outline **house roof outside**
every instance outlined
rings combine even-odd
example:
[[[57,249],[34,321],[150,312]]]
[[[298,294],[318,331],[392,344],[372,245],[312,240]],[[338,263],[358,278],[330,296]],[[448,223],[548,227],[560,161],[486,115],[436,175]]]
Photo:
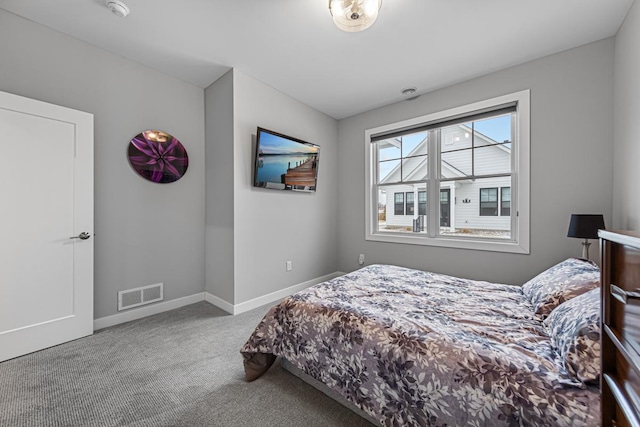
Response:
[[[392,168],[386,176],[380,179],[381,184],[399,183],[402,181],[418,181],[426,179],[427,175],[427,167],[428,157],[423,154],[427,154],[427,138],[425,132],[425,137],[406,155],[407,159],[402,162],[402,168],[399,162],[394,168]],[[467,148],[471,146],[471,137],[472,129],[465,124],[455,125],[457,131],[450,127],[448,131],[452,139],[449,145],[451,148],[447,149],[447,143],[443,142],[443,157],[446,157],[446,152],[453,149]],[[466,168],[460,163],[465,161],[458,156],[449,160],[443,158],[441,161],[441,177],[445,179],[450,178],[460,178],[471,175],[465,171]],[[494,155],[510,156],[511,150],[510,146],[494,140],[480,132],[475,131],[475,140],[474,144],[476,148],[485,146],[497,150]],[[400,145],[398,138],[393,138],[392,140],[382,141],[382,144],[386,143],[390,145]],[[453,140],[455,134],[461,135],[461,139],[457,141]],[[455,148],[452,147],[456,144]]]

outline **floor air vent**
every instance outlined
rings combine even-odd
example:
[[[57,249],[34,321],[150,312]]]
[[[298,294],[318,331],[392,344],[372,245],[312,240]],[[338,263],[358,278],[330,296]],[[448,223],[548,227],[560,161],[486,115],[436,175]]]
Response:
[[[118,311],[120,311],[159,301],[163,300],[163,283],[159,283],[147,286],[118,292]]]

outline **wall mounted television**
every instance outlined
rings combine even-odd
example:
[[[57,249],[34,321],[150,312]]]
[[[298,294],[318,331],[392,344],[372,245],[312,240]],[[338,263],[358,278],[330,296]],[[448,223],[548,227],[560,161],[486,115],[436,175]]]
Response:
[[[254,186],[262,188],[308,192],[315,192],[317,187],[317,176],[319,161],[319,146],[302,140],[258,127],[257,132],[255,156],[254,181]]]

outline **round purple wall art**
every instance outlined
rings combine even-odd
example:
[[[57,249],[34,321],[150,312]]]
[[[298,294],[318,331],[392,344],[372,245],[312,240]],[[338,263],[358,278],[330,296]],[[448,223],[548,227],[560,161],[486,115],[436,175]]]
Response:
[[[131,140],[128,149],[128,155],[131,166],[139,175],[155,183],[170,183],[176,181],[182,177],[188,168],[188,156],[186,150],[179,140],[166,132],[155,130],[145,130]]]

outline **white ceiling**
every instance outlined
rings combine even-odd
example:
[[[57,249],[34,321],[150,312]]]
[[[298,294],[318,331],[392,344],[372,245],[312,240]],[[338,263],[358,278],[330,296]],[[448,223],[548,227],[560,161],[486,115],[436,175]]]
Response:
[[[343,118],[400,100],[402,87],[413,86],[423,93],[507,67],[615,35],[634,0],[384,0],[378,20],[372,27],[360,33],[346,33],[333,26],[327,0],[124,0],[132,12],[122,20],[111,14],[102,0],[0,0],[0,8],[126,57],[203,88],[208,86],[232,67],[337,119]]]

